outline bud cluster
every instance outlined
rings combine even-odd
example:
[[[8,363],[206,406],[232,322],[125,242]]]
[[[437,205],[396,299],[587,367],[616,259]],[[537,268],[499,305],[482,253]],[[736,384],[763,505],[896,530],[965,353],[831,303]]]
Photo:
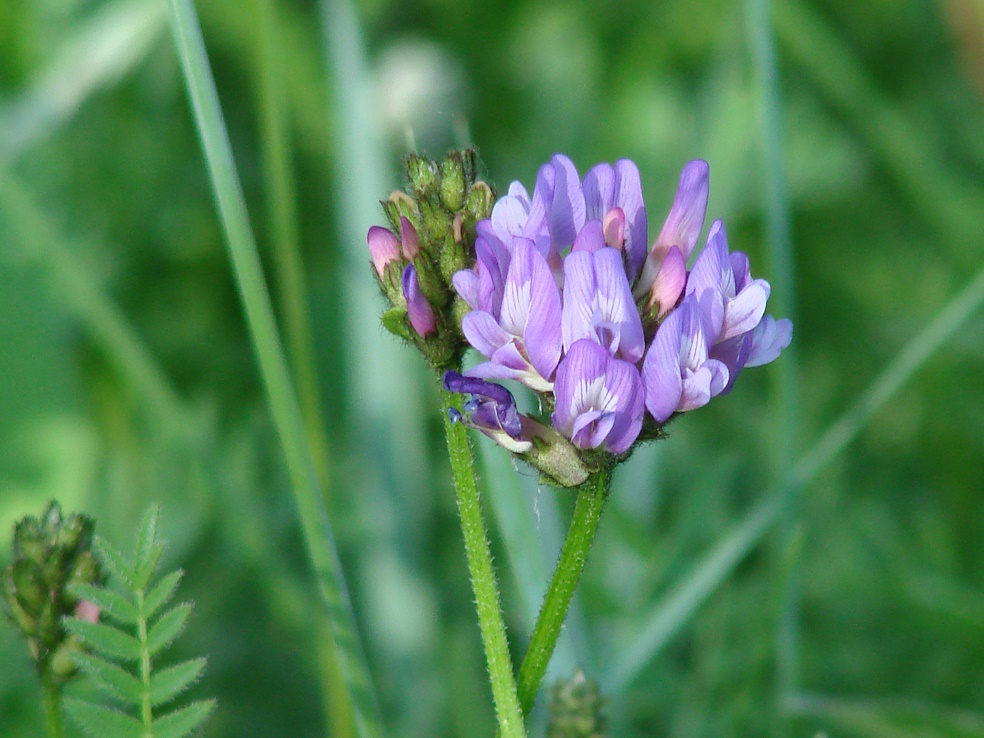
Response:
[[[3,571],[2,581],[3,593],[10,618],[26,639],[31,653],[43,677],[62,681],[72,676],[76,670],[71,654],[82,649],[80,641],[66,632],[62,624],[62,617],[75,616],[90,620],[98,619],[98,609],[90,603],[73,596],[70,589],[74,584],[101,584],[105,577],[98,562],[90,550],[94,525],[92,519],[84,515],[74,514],[64,518],[57,502],[51,501],[39,519],[29,515],[18,522],[14,530],[12,563]]]
[[[548,708],[550,716],[547,731],[547,738],[605,738],[607,726],[603,710],[605,701],[597,685],[578,670],[570,680],[559,681],[552,690]]]
[[[415,344],[432,366],[439,370],[457,365],[467,345],[460,329],[461,318],[470,309],[456,293],[452,285],[453,274],[474,265],[475,224],[490,215],[497,196],[489,184],[476,178],[477,158],[475,150],[453,151],[436,163],[415,153],[405,160],[408,190],[395,192],[381,203],[391,228],[373,226],[367,237],[375,277],[390,307],[382,316],[383,325],[391,332]]]

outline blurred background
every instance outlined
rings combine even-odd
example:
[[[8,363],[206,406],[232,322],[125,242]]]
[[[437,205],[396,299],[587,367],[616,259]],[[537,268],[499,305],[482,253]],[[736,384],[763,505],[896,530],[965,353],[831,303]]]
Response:
[[[850,444],[791,490],[783,513],[754,517],[818,441],[984,266],[984,2],[977,0],[781,0],[768,28],[759,0],[489,1],[199,0],[197,6],[271,289],[302,366],[306,330],[314,350],[305,396],[319,400],[316,440],[333,524],[391,736],[491,736],[494,720],[440,431],[436,386],[414,354],[382,330],[363,234],[383,217],[377,203],[400,184],[399,161],[413,146],[437,158],[451,147],[478,145],[486,177],[504,191],[514,178],[532,188],[537,168],[557,150],[572,156],[582,173],[596,162],[632,157],[642,172],[653,238],[671,202],[682,165],[698,156],[711,164],[710,218],[724,218],[732,248],[749,252],[755,272],[774,283],[772,314],[795,319],[794,349],[768,368],[746,373],[733,394],[673,423],[670,439],[637,454],[620,474],[550,679],[568,676],[579,663],[606,693],[613,736],[983,736],[984,708],[984,324],[978,288],[970,316],[880,408]],[[276,434],[272,430],[161,0],[3,0],[0,19],[0,563],[6,565],[13,522],[53,499],[97,518],[97,532],[124,547],[148,502],[161,501],[169,566],[187,570],[181,593],[197,607],[172,657],[209,655],[208,673],[192,693],[220,700],[204,736],[345,736],[324,700],[320,613]],[[519,659],[557,550],[571,501],[483,444],[485,495],[510,629]],[[40,693],[24,645],[0,622],[0,736],[41,735]],[[301,244],[303,291],[279,249],[283,240]],[[291,318],[288,295],[308,307]]]

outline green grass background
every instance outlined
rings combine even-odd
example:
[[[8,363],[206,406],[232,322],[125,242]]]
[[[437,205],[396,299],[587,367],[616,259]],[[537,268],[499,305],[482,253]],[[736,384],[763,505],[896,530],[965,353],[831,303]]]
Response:
[[[725,218],[732,247],[750,252],[756,273],[773,281],[775,312],[795,317],[794,350],[768,369],[747,372],[733,394],[673,423],[670,439],[636,455],[616,477],[615,489],[550,678],[565,676],[578,662],[606,691],[615,736],[984,736],[984,324],[979,287],[948,325],[946,309],[984,267],[984,4],[977,0],[776,0],[768,26],[756,0],[580,2],[315,2],[201,0],[197,5],[248,204],[282,322],[299,299],[308,309],[324,437],[327,502],[390,736],[491,736],[493,716],[441,436],[436,389],[417,357],[381,330],[363,233],[382,218],[376,202],[396,186],[409,135],[432,156],[471,142],[479,147],[486,176],[503,190],[513,178],[532,186],[537,167],[557,150],[572,156],[582,172],[597,161],[631,157],[641,168],[653,238],[687,159],[705,157],[712,171],[709,217]],[[101,534],[124,546],[148,502],[161,501],[169,565],[187,569],[183,592],[197,607],[173,658],[208,653],[209,670],[193,694],[219,697],[205,736],[348,735],[325,707],[319,607],[279,443],[270,421],[162,2],[154,0],[6,0],[0,7],[0,519],[1,565],[13,522],[56,496],[68,510],[92,513]],[[556,553],[570,501],[484,446],[486,498],[510,631],[519,657]],[[40,735],[40,692],[23,646],[6,623],[0,626],[0,737]],[[928,325],[928,361],[904,365],[873,413],[846,414]],[[283,242],[300,244],[307,295],[282,276]],[[816,453],[818,440],[840,421],[845,442]],[[776,502],[762,526],[753,515],[771,500]]]

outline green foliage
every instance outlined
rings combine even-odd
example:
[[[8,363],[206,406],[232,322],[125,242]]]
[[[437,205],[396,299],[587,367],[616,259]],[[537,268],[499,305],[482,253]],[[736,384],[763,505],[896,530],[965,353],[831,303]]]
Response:
[[[159,509],[156,505],[148,509],[139,526],[133,558],[128,559],[103,538],[97,538],[97,547],[104,562],[123,588],[122,592],[88,586],[79,588],[76,594],[98,605],[108,621],[95,623],[80,619],[65,619],[65,628],[89,647],[95,653],[79,655],[75,663],[122,706],[122,710],[92,703],[73,697],[65,698],[65,708],[71,718],[96,738],[182,738],[194,732],[214,709],[215,700],[201,700],[161,713],[157,708],[166,705],[200,678],[206,663],[204,658],[188,660],[161,669],[157,665],[157,657],[183,630],[193,606],[188,602],[163,610],[173,595],[182,573],[177,571],[165,575],[151,586],[164,546],[157,536]]]

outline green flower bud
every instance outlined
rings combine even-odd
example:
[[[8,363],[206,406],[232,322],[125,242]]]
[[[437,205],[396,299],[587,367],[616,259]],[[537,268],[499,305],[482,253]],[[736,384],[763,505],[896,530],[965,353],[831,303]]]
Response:
[[[607,726],[602,710],[604,703],[604,699],[595,683],[578,670],[570,680],[557,682],[552,691],[548,708],[550,716],[546,734],[547,738],[604,738]]]
[[[475,222],[490,217],[496,198],[496,193],[489,184],[483,181],[480,181],[473,184],[468,191],[465,203],[465,210],[471,215]]]
[[[23,635],[43,677],[61,680],[75,672],[68,650],[69,638],[61,623],[63,617],[73,614],[78,601],[68,590],[70,583],[100,584],[104,578],[100,566],[89,549],[92,541],[93,521],[85,515],[72,515],[64,520],[57,502],[51,502],[40,518],[27,517],[16,523],[13,544],[13,561],[2,573],[2,587],[8,615]]]
[[[436,194],[439,188],[440,177],[438,167],[426,158],[416,154],[412,154],[406,158],[406,170],[409,180],[411,190],[418,199],[427,199]]]
[[[440,162],[440,198],[445,208],[453,212],[460,210],[464,203],[466,187],[466,175],[462,156],[460,152],[453,152]]]

